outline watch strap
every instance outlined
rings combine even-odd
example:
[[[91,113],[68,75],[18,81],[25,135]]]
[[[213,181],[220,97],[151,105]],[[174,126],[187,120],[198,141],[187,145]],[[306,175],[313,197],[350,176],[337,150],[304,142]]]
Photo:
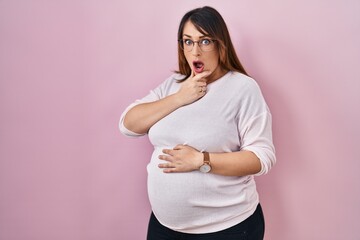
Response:
[[[210,162],[210,157],[208,152],[203,152],[204,157],[203,162],[203,164],[211,165]]]

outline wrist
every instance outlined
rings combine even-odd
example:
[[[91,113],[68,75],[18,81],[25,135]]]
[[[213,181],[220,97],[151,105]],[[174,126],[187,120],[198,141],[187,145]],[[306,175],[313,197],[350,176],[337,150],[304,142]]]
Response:
[[[211,171],[212,169],[210,159],[210,154],[207,152],[203,152],[203,159],[202,164],[199,169],[201,171],[199,172],[207,173]]]
[[[195,169],[197,170],[201,169],[200,168],[203,164],[204,159],[204,155],[203,152],[197,152],[197,157],[195,159]]]
[[[183,99],[180,93],[178,92],[176,93],[175,93],[172,95],[171,95],[176,106],[179,107],[186,105],[186,104]]]

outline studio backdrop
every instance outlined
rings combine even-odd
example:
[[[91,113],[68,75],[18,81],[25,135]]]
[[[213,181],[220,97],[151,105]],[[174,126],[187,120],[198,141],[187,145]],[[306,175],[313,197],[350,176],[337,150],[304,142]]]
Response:
[[[146,189],[146,166],[150,159],[151,146],[146,136],[139,139],[126,138],[117,130],[120,113],[133,101],[145,95],[177,69],[177,28],[183,14],[193,8],[208,5],[217,9],[225,19],[239,57],[248,72],[259,83],[273,116],[273,129],[277,158],[277,163],[268,175],[257,177],[258,189],[266,218],[266,240],[360,240],[358,228],[360,209],[360,163],[358,154],[360,131],[360,66],[360,2],[356,0],[313,0],[293,1],[283,0],[263,1],[257,0],[197,1],[189,0],[177,1],[155,0],[151,1],[87,0],[44,1],[40,0],[1,0],[0,5],[0,240],[140,240],[145,239],[150,210]]]

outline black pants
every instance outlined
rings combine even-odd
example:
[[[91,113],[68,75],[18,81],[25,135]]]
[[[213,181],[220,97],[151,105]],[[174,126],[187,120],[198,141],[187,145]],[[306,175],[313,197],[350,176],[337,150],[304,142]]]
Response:
[[[160,224],[152,212],[151,216],[148,229],[147,240],[262,240],[264,236],[265,226],[264,218],[261,206],[259,204],[256,210],[253,215],[252,215],[244,221],[234,226],[224,230],[218,232],[203,234],[190,234],[177,232],[170,229]]]

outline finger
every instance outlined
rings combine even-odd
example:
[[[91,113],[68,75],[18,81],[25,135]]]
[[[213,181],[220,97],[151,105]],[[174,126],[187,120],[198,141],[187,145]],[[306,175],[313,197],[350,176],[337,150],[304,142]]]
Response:
[[[207,87],[199,87],[199,93],[201,93],[205,94],[207,89],[205,88]]]
[[[170,156],[168,155],[160,155],[157,157],[161,160],[167,161],[168,162],[172,162],[173,160],[174,159]]]
[[[177,168],[166,168],[162,171],[165,173],[174,173],[179,172],[175,169]]]
[[[164,153],[172,156],[173,154],[171,149],[163,149],[162,152]]]
[[[175,168],[175,165],[168,163],[162,163],[157,165],[159,166],[157,167],[166,169]]]
[[[209,76],[212,72],[210,71],[204,71],[198,74],[194,77],[195,79],[196,77],[197,81],[206,81],[206,80],[205,78]]]
[[[175,168],[164,168],[163,171],[165,173],[173,173],[177,172]]]
[[[198,81],[197,85],[201,87],[206,87],[207,85],[208,84],[204,81]]]
[[[190,76],[186,79],[188,80],[192,80],[190,81],[194,80],[195,75],[196,76],[194,71],[192,70],[191,69],[191,73]]]

